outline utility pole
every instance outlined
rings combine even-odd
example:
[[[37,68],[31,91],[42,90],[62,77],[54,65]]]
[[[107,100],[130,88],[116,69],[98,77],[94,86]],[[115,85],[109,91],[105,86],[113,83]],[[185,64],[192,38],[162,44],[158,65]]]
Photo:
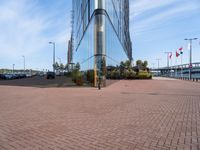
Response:
[[[190,53],[189,66],[189,80],[193,79],[192,78],[192,42],[193,40],[197,40],[199,38],[193,38],[189,39],[183,39],[190,42]]]

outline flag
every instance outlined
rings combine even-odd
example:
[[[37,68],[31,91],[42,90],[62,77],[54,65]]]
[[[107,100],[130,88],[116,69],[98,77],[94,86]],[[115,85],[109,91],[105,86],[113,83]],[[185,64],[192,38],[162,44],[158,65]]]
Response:
[[[183,51],[183,47],[182,47],[178,49],[180,50],[178,51]]]
[[[180,54],[176,51],[176,57],[179,57]]]
[[[172,51],[169,55],[169,58],[172,59]]]
[[[180,54],[183,54],[183,47],[181,47],[180,49],[179,47]]]

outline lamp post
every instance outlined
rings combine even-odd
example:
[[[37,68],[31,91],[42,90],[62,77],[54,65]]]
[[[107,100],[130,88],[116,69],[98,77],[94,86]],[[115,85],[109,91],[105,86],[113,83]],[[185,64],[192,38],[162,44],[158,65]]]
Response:
[[[55,42],[50,42],[48,43],[53,45],[53,71],[55,74]]]
[[[192,38],[188,39],[183,39],[190,42],[190,53],[189,66],[189,80],[193,79],[192,78],[192,42],[193,40],[197,40],[199,38]]]
[[[23,58],[24,70],[24,75],[25,73],[25,56],[24,55],[22,56]]]
[[[13,64],[13,71],[12,71],[14,75],[14,70],[15,64]]]

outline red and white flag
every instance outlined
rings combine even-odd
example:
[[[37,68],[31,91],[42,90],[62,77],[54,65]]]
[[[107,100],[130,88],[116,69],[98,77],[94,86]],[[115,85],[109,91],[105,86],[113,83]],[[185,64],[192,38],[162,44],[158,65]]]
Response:
[[[183,51],[183,47],[182,47],[178,49],[180,50],[178,51]]]
[[[176,50],[176,57],[179,57],[180,55]]]
[[[180,49],[179,47],[180,54],[183,54],[183,47],[181,47]]]
[[[172,54],[173,56],[172,51],[169,55],[169,58],[172,59]]]

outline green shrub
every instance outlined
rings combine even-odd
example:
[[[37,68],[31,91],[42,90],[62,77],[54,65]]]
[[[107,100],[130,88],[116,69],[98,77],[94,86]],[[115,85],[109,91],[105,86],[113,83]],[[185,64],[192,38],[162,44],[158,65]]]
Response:
[[[120,70],[113,70],[111,73],[111,79],[120,79]]]
[[[132,71],[134,70],[129,70],[129,74],[128,79],[134,79],[136,76],[136,72]]]
[[[152,74],[147,72],[148,71],[140,71],[139,73],[138,71],[137,77],[140,79],[152,79]]]
[[[83,84],[83,77],[81,73],[78,73],[76,77],[76,83],[78,86],[82,86]]]
[[[76,69],[74,70],[73,70],[71,74],[72,76],[72,82],[73,80],[75,84],[76,83],[78,85],[82,85],[83,83],[83,77],[80,71]]]
[[[71,74],[72,80],[74,82],[76,82],[76,77],[79,71],[77,70],[73,70]]]
[[[88,81],[93,84],[94,82],[94,70],[88,70],[86,74],[87,78],[87,82]]]
[[[122,74],[122,78],[124,79],[128,79],[129,77],[129,70],[125,69]]]

